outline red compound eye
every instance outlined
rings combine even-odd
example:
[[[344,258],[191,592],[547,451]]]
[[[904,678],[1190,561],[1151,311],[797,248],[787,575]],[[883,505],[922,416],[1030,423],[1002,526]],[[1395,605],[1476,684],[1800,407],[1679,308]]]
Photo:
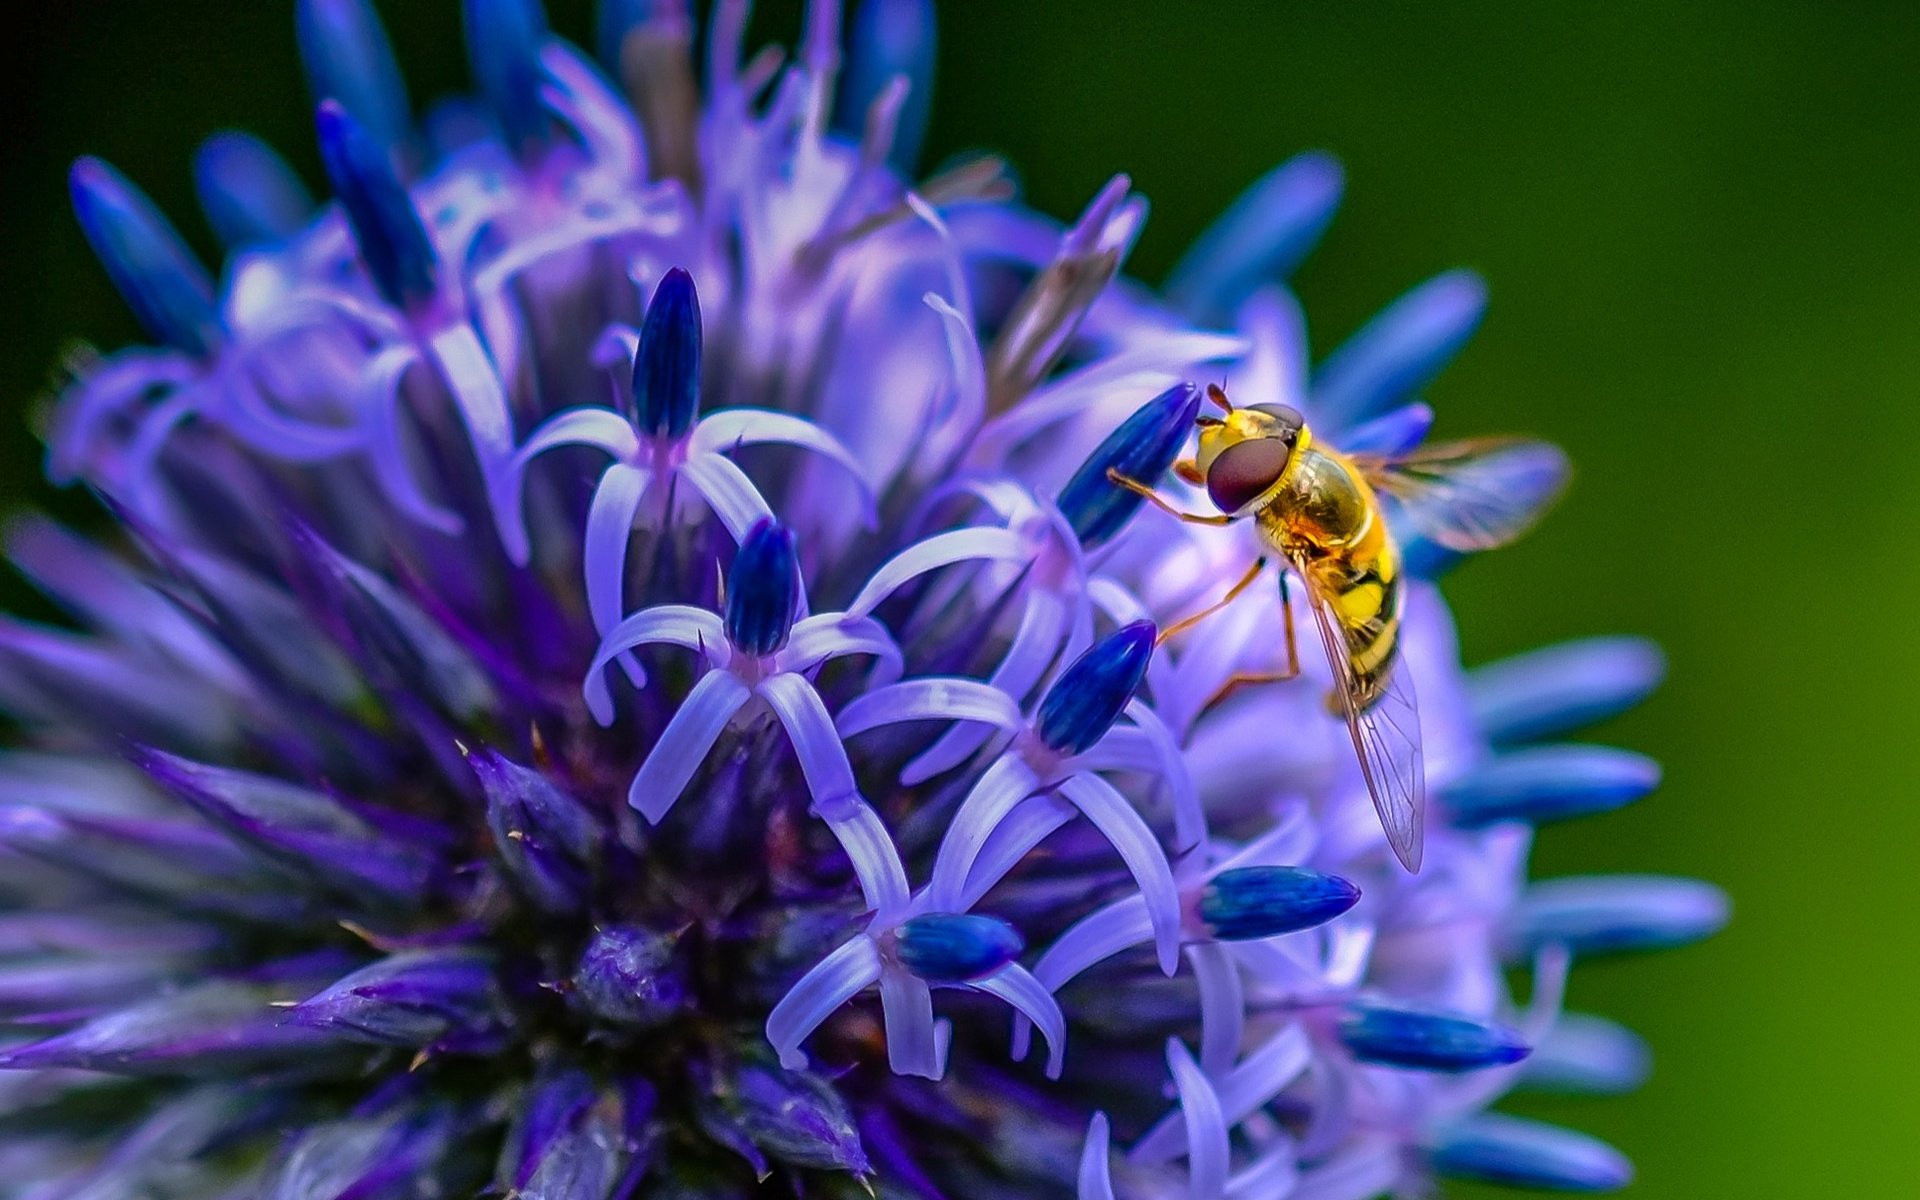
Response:
[[[1292,450],[1290,440],[1277,437],[1267,437],[1240,442],[1223,450],[1208,468],[1206,478],[1207,491],[1214,504],[1224,513],[1236,513],[1274,485],[1287,467]]]

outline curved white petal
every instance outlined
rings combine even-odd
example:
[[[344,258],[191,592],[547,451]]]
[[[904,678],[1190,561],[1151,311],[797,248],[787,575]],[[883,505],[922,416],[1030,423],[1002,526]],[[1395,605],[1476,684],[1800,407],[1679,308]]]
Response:
[[[870,618],[855,618],[842,613],[826,613],[804,618],[794,625],[788,643],[775,657],[776,670],[805,674],[829,659],[866,654],[880,660],[875,676],[881,684],[898,677],[903,668],[902,653],[884,626]]]
[[[747,687],[728,671],[714,669],[703,676],[693,687],[634,776],[629,791],[629,803],[651,823],[658,823],[673,806],[727,724],[752,695]]]
[[[928,890],[930,902],[936,911],[963,911],[959,904],[974,863],[992,832],[1022,800],[1033,794],[1040,782],[1030,765],[1013,753],[1001,756],[982,774],[954,816],[939,849]]]
[[[996,996],[1009,1004],[1027,1021],[1038,1027],[1048,1043],[1049,1055],[1046,1071],[1048,1078],[1057,1079],[1063,1071],[1066,1033],[1064,1017],[1054,996],[1019,964],[1009,963],[993,974],[968,985],[974,989]]]
[[[1077,1200],[1116,1200],[1111,1180],[1109,1124],[1105,1112],[1096,1112],[1091,1120],[1077,1175]]]
[[[811,794],[817,803],[829,802],[839,797],[857,793],[857,788],[841,737],[814,687],[803,676],[781,672],[762,681],[757,688],[787,732]]]
[[[628,419],[613,409],[594,406],[582,406],[555,413],[534,430],[516,452],[518,461],[526,462],[550,450],[566,446],[585,446],[601,449],[621,461],[633,459],[639,451],[639,438]]]
[[[730,460],[718,454],[689,455],[676,471],[679,477],[687,481],[704,499],[737,543],[742,540],[755,523],[763,519],[771,519],[772,513],[764,498],[744,471]]]
[[[1013,700],[1001,691],[978,681],[962,678],[933,677],[908,680],[865,693],[846,705],[835,722],[843,736],[848,737],[888,725],[914,721],[970,721],[984,723],[1009,732],[1025,727],[1025,718]]]
[[[895,1073],[937,1079],[941,1075],[942,1057],[938,1033],[933,1016],[931,991],[927,984],[905,970],[883,970],[879,979],[883,1006],[890,1067]]]
[[[1237,1124],[1292,1083],[1312,1062],[1312,1046],[1301,1024],[1289,1023],[1242,1060],[1217,1087],[1218,1104],[1228,1125]],[[1129,1152],[1129,1158],[1146,1166],[1167,1161],[1180,1155],[1182,1129],[1172,1113],[1161,1120]]]
[[[409,343],[399,343],[382,349],[364,366],[356,404],[365,426],[364,434],[368,463],[383,491],[407,516],[450,536],[458,534],[464,524],[460,516],[429,498],[421,488],[409,462],[401,426],[399,390],[407,371],[419,361],[418,351]],[[510,472],[505,486],[513,488],[511,495],[500,503],[501,510],[514,518],[501,526],[502,539],[513,561],[523,563],[526,559],[526,534],[518,503],[519,473]]]
[[[845,1002],[881,978],[881,960],[871,937],[863,933],[839,947],[805,974],[773,1008],[765,1024],[766,1035],[785,1068],[799,1070],[808,1064],[800,1045],[805,1038]]]
[[[544,103],[577,132],[584,144],[590,148],[595,166],[623,183],[638,184],[646,178],[644,141],[636,124],[625,115],[632,112],[626,102],[616,96],[595,67],[563,41],[550,39],[540,52],[540,62],[548,81],[541,91]]]
[[[880,817],[859,793],[840,736],[812,684],[797,674],[779,673],[762,682],[757,690],[786,730],[813,799],[813,811],[826,822],[850,858],[869,907],[886,919],[904,909],[909,897],[908,882],[898,852]]]
[[[1181,936],[1179,897],[1170,864],[1152,831],[1126,798],[1098,776],[1078,773],[1061,784],[1059,792],[1095,825],[1125,862],[1143,896],[1153,926],[1160,967],[1169,976],[1175,973]]]
[[[876,570],[847,609],[849,615],[866,616],[896,590],[919,576],[942,567],[973,560],[1024,561],[1032,556],[1033,548],[1026,538],[1011,530],[988,525],[947,531],[924,539],[902,551]]]
[[[1225,1193],[1229,1168],[1230,1145],[1228,1124],[1213,1086],[1185,1046],[1177,1037],[1168,1041],[1167,1055],[1177,1088],[1186,1136],[1189,1177],[1189,1194],[1193,1200],[1221,1200]]]
[[[810,450],[841,466],[857,485],[863,506],[865,523],[871,528],[876,518],[873,493],[860,463],[839,439],[803,417],[776,411],[748,408],[718,410],[702,418],[691,435],[689,455],[725,454],[741,446],[761,444],[784,444]]]
[[[652,477],[649,470],[615,461],[601,475],[591,501],[582,542],[583,579],[590,617],[597,632],[605,639],[614,631],[624,610],[627,557],[635,519]],[[622,663],[635,687],[643,685],[646,677],[632,657],[623,655]]]
[[[1175,822],[1176,852],[1184,852],[1203,843],[1208,835],[1206,816],[1183,753],[1172,731],[1150,706],[1136,697],[1128,703],[1125,710],[1146,742],[1155,759],[1153,769],[1168,793]]]
[[[614,658],[639,646],[663,643],[706,652],[711,662],[717,654],[722,657],[712,665],[724,666],[727,643],[721,618],[712,612],[687,605],[661,605],[633,614],[614,627],[603,639],[583,682],[583,693],[590,712],[602,726],[613,721],[613,703],[604,673],[605,669]]]
[[[958,911],[969,911],[1022,860],[1047,837],[1073,818],[1076,810],[1055,796],[1043,794],[1029,797],[995,827],[973,864],[960,897]]]
[[[1185,948],[1188,961],[1194,972],[1199,992],[1202,1035],[1200,1061],[1207,1076],[1217,1079],[1224,1078],[1233,1068],[1245,1030],[1245,993],[1240,968],[1228,948],[1216,942],[1195,942]]]
[[[988,685],[1016,700],[1026,696],[1059,653],[1068,617],[1068,607],[1057,594],[1042,588],[1029,588],[1020,624],[1007,651],[988,679]],[[902,782],[913,786],[960,764],[980,748],[988,736],[986,731],[970,726],[960,726],[947,730],[935,743],[907,763],[901,774]]]
[[[1113,902],[1079,920],[1059,936],[1041,957],[1035,968],[1035,975],[1050,989],[1056,991],[1084,971],[1114,955],[1152,940],[1153,930],[1144,897],[1136,893]]]

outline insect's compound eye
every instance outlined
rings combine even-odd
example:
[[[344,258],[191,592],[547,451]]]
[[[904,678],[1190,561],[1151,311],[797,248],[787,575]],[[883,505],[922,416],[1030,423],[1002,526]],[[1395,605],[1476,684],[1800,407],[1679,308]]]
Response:
[[[1304,427],[1304,416],[1297,410],[1284,404],[1263,404],[1250,406],[1251,411],[1259,412],[1272,418],[1277,426],[1276,434],[1289,445],[1295,444],[1300,430]]]
[[[1210,499],[1224,514],[1238,512],[1274,485],[1286,469],[1292,450],[1290,439],[1264,437],[1242,441],[1224,449],[1209,466],[1206,476],[1206,486]]]

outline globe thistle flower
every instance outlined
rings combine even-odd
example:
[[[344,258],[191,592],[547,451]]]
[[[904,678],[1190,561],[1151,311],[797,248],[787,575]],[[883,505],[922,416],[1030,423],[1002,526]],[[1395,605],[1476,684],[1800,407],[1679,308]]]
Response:
[[[1406,618],[1404,667],[1417,679],[1435,810],[1419,875],[1394,862],[1327,694],[1329,673],[1222,693],[1278,654],[1276,596],[1254,593],[1162,647],[1156,634],[1235,577],[1255,551],[1239,532],[1173,525],[1108,478],[1159,479],[1189,439],[1203,376],[1299,408],[1339,446],[1393,452],[1419,443],[1432,417],[1417,395],[1473,332],[1485,294],[1458,272],[1419,287],[1315,364],[1285,279],[1334,212],[1339,168],[1307,154],[1258,182],[1156,293],[1122,273],[1146,206],[1118,176],[1064,227],[1019,205],[990,158],[915,174],[933,57],[927,0],[865,0],[844,32],[837,3],[814,0],[796,56],[744,55],[745,0],[719,0],[697,65],[686,5],[608,0],[596,63],[548,32],[537,0],[466,0],[466,37],[478,94],[415,116],[386,38],[366,0],[301,0],[297,27],[333,200],[318,207],[273,151],[243,133],[216,134],[195,162],[206,217],[229,251],[216,279],[128,179],[89,158],[71,176],[80,226],[156,346],[79,357],[47,431],[49,475],[97,494],[115,527],[99,541],[29,516],[11,526],[8,556],[72,621],[0,624],[0,698],[18,733],[0,764],[2,1195],[23,1197],[804,1196],[1364,1197],[1450,1175],[1589,1191],[1623,1184],[1626,1161],[1586,1136],[1485,1111],[1514,1086],[1620,1093],[1646,1074],[1646,1048],[1603,1018],[1560,1011],[1569,960],[1697,939],[1726,917],[1710,886],[1654,877],[1526,880],[1533,826],[1644,796],[1659,769],[1627,751],[1552,740],[1639,702],[1663,671],[1658,651],[1635,639],[1594,639],[1463,672],[1439,593],[1419,582]],[[1415,541],[1408,559],[1430,580],[1452,556]],[[1524,1004],[1507,990],[1507,967],[1533,974]]]

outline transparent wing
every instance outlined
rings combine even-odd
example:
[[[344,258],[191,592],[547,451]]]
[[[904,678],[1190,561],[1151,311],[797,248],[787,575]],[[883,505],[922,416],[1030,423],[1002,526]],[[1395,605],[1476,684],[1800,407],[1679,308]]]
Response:
[[[1466,553],[1490,549],[1511,542],[1531,528],[1562,493],[1570,475],[1570,465],[1563,451],[1550,443],[1520,439],[1494,438],[1441,443],[1397,457],[1353,456],[1370,485],[1396,502],[1395,519],[1404,527],[1449,550]]]
[[[1423,857],[1425,786],[1421,738],[1415,694],[1409,672],[1401,665],[1392,670],[1378,696],[1368,697],[1352,666],[1356,641],[1363,649],[1376,631],[1371,627],[1356,632],[1352,640],[1330,610],[1328,600],[1310,572],[1296,565],[1296,572],[1305,583],[1311,607],[1334,677],[1336,699],[1350,732],[1374,808],[1396,856],[1410,873],[1418,873]]]

